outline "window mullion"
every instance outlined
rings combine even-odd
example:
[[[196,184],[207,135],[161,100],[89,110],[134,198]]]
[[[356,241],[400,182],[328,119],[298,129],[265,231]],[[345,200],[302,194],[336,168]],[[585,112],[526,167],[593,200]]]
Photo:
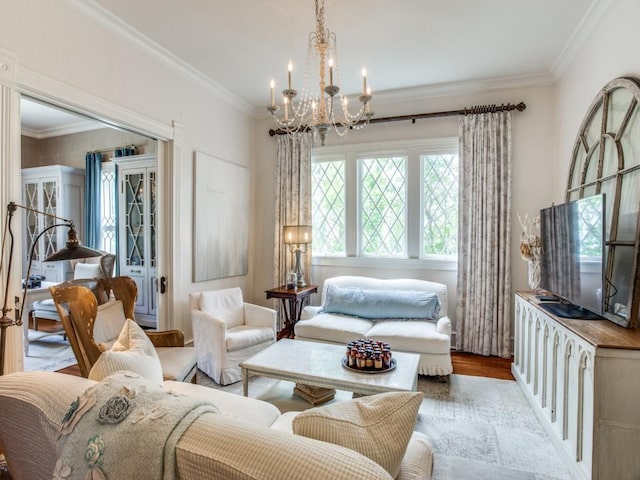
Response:
[[[406,214],[407,238],[407,250],[408,258],[420,258],[420,253],[421,237],[420,233],[422,229],[420,220],[422,217],[420,208],[421,204],[421,171],[418,150],[412,149],[408,151],[407,159]]]
[[[353,257],[358,256],[359,249],[360,227],[360,220],[358,217],[359,190],[360,186],[358,169],[356,156],[354,152],[347,152],[345,164],[345,186],[346,222],[347,228],[345,234],[346,257]]]

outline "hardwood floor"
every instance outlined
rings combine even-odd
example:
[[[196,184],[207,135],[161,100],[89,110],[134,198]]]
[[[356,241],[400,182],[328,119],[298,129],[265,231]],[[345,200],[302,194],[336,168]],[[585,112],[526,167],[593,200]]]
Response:
[[[515,380],[511,373],[511,359],[505,359],[497,357],[487,357],[466,353],[456,352],[452,352],[452,358],[454,373],[463,375],[478,376],[509,380]],[[60,372],[73,375],[80,376],[80,371],[78,365],[74,365],[63,369]]]
[[[58,331],[62,329],[62,323],[58,321],[47,319],[38,319],[38,331],[49,332],[53,332]],[[29,329],[33,329],[33,321],[29,318]]]
[[[452,352],[453,373],[463,375],[478,376],[501,379],[516,381],[511,373],[511,367],[512,359],[505,359],[498,357],[487,357],[468,353],[458,352]]]

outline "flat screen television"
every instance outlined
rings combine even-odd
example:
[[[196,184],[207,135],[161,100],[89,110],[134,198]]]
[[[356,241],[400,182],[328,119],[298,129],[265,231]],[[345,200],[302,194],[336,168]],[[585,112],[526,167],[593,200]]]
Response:
[[[558,301],[541,302],[540,306],[558,317],[584,319],[600,319],[604,311],[604,283],[605,197],[603,193],[543,209],[540,213],[541,258],[541,288],[558,297]]]

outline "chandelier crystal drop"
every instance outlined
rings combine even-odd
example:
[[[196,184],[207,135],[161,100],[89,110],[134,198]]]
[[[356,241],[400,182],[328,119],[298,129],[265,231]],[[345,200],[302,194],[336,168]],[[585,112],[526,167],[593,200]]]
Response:
[[[365,129],[374,113],[371,108],[371,90],[367,85],[367,70],[362,68],[362,92],[357,98],[360,103],[358,111],[350,113],[348,97],[341,92],[337,45],[335,33],[324,27],[324,0],[315,0],[316,31],[310,33],[309,38],[303,88],[298,99],[298,91],[292,87],[293,65],[289,60],[288,69],[288,86],[283,90],[282,108],[275,103],[275,81],[271,79],[270,86],[271,103],[267,108],[279,129],[289,134],[307,129],[311,129],[324,146],[327,133],[333,130],[341,137],[346,135],[350,129],[356,130]]]

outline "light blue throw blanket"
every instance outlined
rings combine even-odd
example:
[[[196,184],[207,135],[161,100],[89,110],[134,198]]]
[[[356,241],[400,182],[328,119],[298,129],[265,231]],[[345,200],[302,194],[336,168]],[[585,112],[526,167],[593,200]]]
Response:
[[[175,446],[184,432],[201,415],[208,412],[219,413],[213,404],[193,397],[172,393],[132,372],[117,372],[90,388],[70,406],[58,436],[58,459],[53,476],[54,480],[108,479],[165,480],[175,479]]]

